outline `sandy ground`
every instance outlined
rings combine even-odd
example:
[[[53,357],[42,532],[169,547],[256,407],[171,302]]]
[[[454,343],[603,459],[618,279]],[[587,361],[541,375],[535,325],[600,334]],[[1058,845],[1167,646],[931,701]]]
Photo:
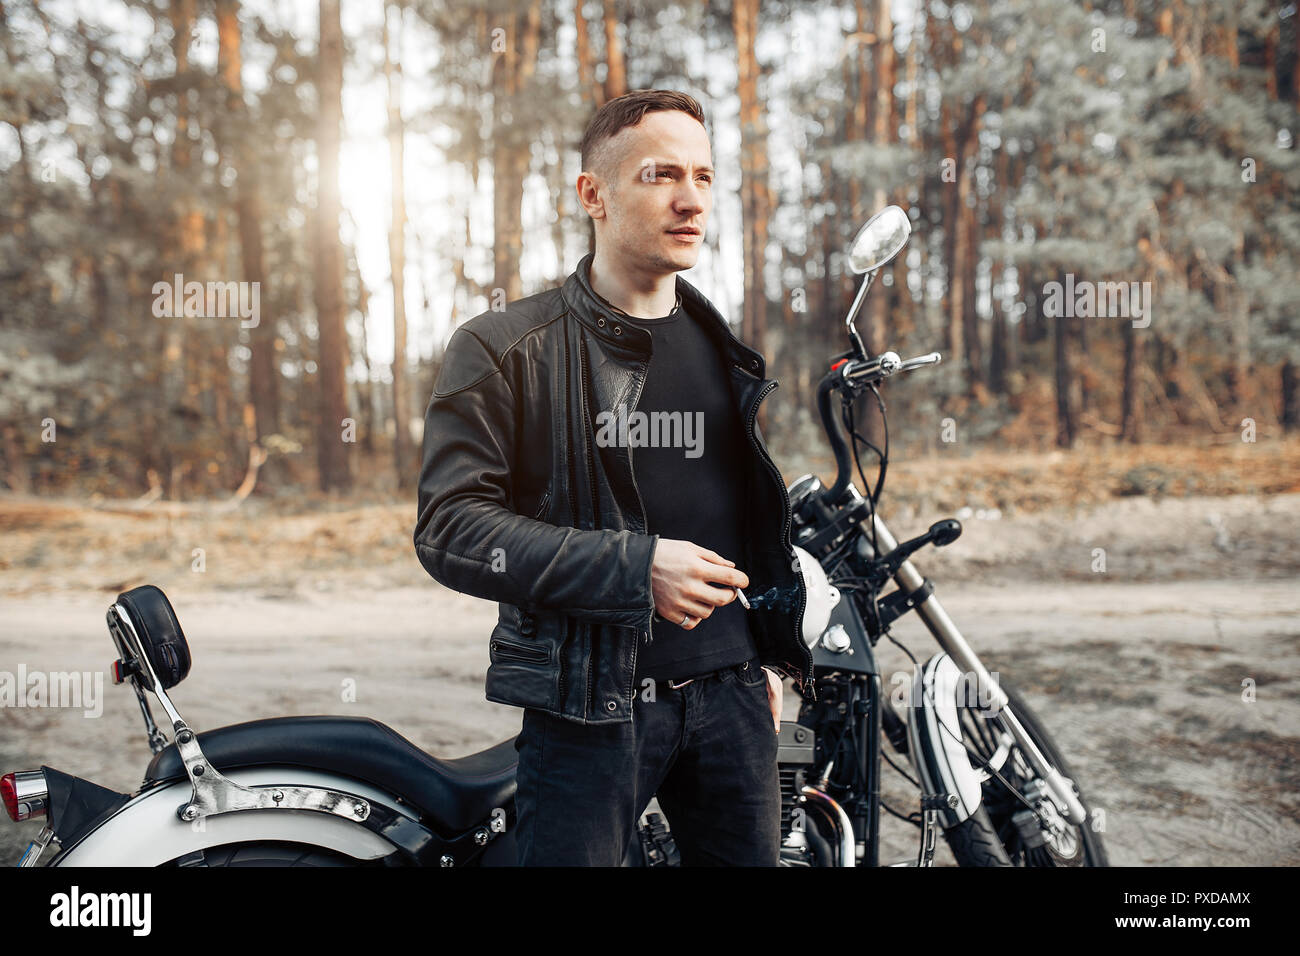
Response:
[[[1071,762],[1091,803],[1105,811],[1104,839],[1114,865],[1297,865],[1300,858],[1300,589],[1296,587],[1298,495],[1167,500],[1125,499],[1085,510],[1061,509],[995,519],[971,517],[966,535],[944,553],[925,552],[917,563],[936,580],[944,604],[992,671],[1023,692]],[[238,547],[211,540],[204,574],[193,572],[186,528],[158,535],[155,543],[125,538],[115,560],[84,526],[85,560],[74,566],[48,556],[68,546],[49,528],[12,520],[6,530],[6,568],[0,572],[0,671],[105,671],[114,654],[102,617],[119,587],[150,581],[166,589],[186,630],[194,655],[194,670],[173,698],[190,724],[201,730],[265,716],[330,713],[374,716],[433,754],[457,757],[515,734],[520,711],[484,701],[482,684],[495,606],[445,590],[424,576],[400,535],[405,511],[383,516],[388,540],[359,570],[355,562],[305,561],[298,571],[213,559]],[[51,766],[125,792],[137,787],[149,754],[134,695],[104,678],[101,715],[87,716],[78,708],[0,707],[0,771]],[[885,814],[882,822],[886,862],[914,855],[915,831]],[[13,862],[37,827],[0,825],[0,862]],[[922,660],[936,649],[918,622],[904,620],[894,632]],[[885,798],[902,811],[914,809],[915,790],[886,767]],[[882,641],[879,654],[887,675],[906,666],[902,652]],[[903,513],[893,528],[901,538],[929,523]],[[1097,570],[1096,548],[1105,549],[1106,570]],[[942,841],[936,862],[953,863]],[[787,693],[788,719],[798,703]]]

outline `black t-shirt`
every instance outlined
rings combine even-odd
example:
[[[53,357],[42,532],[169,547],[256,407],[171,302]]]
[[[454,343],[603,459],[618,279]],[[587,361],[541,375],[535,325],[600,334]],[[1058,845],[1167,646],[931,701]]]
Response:
[[[691,541],[743,566],[746,447],[742,422],[733,402],[726,364],[708,333],[681,305],[681,299],[667,317],[648,319],[633,317],[618,309],[623,319],[651,332],[652,352],[646,382],[635,409],[627,409],[627,435],[636,483],[646,512],[648,532],[664,538]],[[744,608],[735,598],[687,631],[677,622],[654,618],[651,642],[639,645],[636,666],[636,682],[646,677],[683,680],[757,657]]]

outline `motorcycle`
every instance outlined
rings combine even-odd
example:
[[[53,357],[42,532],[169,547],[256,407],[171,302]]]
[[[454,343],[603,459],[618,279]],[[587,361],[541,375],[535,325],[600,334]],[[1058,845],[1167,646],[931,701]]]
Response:
[[[793,552],[807,592],[802,635],[813,654],[818,697],[802,702],[797,721],[781,721],[777,758],[782,790],[782,866],[880,866],[880,809],[885,808],[919,828],[917,856],[890,865],[931,866],[940,829],[960,866],[1108,866],[1095,818],[1071,771],[1037,716],[1013,688],[992,678],[910,558],[925,545],[947,546],[961,534],[961,524],[950,518],[899,544],[877,513],[888,461],[888,438],[878,450],[855,428],[855,401],[888,377],[940,362],[938,352],[904,361],[892,351],[869,357],[854,323],[875,274],[899,253],[911,235],[907,213],[892,205],[865,222],[849,248],[849,265],[864,278],[845,322],[852,348],[836,357],[817,391],[818,408],[838,466],[830,488],[808,474],[788,487]],[[187,724],[168,694],[191,670],[190,648],[171,603],[155,585],[120,593],[105,617],[118,656],[110,668],[114,683],[131,685],[138,701],[152,755],[139,789],[127,795],[49,767],[0,775],[0,796],[12,821],[44,821],[17,865],[37,866],[51,842],[59,848],[47,866],[508,866],[517,864],[513,835],[516,755],[513,738],[468,756],[447,760],[426,753],[383,724],[369,718],[321,716],[267,718],[198,733]],[[902,714],[885,695],[874,648],[898,618],[914,611],[942,649],[915,668]],[[680,860],[663,816],[649,811],[640,823],[623,861],[626,866],[673,866]],[[882,758],[918,787],[918,810],[904,817],[881,800]],[[874,488],[863,477],[858,443],[877,451],[881,464]],[[148,694],[160,703],[171,726],[171,742],[152,716]],[[744,598],[753,610],[791,597],[771,592]],[[884,753],[884,743],[912,765],[913,777]],[[855,463],[865,494],[850,480]]]

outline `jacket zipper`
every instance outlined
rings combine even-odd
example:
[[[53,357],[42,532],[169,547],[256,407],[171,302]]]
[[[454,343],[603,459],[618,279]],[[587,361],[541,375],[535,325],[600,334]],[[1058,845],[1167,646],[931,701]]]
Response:
[[[592,502],[592,516],[593,528],[600,528],[599,503],[595,485],[595,466],[590,447],[590,439],[592,432],[588,401],[587,380],[589,376],[587,352],[584,338],[580,338],[579,344],[580,358],[580,393],[582,421],[584,430],[583,446],[584,450],[584,461],[587,471]]]
[[[595,659],[596,655],[596,638],[593,632],[594,628],[591,624],[585,623],[580,626],[580,630],[585,633],[586,638],[585,669],[585,675],[587,694],[587,705],[586,716],[589,720],[594,710],[594,688],[595,678],[599,673],[598,663]]]
[[[496,652],[499,659],[519,660],[533,662],[545,662],[550,657],[545,649],[518,644],[500,639],[494,639],[491,643],[491,649]]]
[[[635,480],[634,450],[630,442],[628,449],[629,466],[632,486],[640,514],[642,533],[648,533],[648,520],[644,504]],[[635,393],[632,398],[629,414],[637,408],[647,376],[643,374],[639,378]],[[646,643],[652,642],[653,616],[646,629]],[[648,372],[648,362],[646,367],[642,372]],[[634,648],[634,664],[635,662],[635,646]]]
[[[549,502],[551,495],[550,489],[548,488],[544,495],[538,508],[535,514],[535,519],[540,519],[543,515]]]
[[[633,448],[629,442],[628,452],[632,486],[640,513],[642,533],[648,533],[648,519],[635,477],[635,469],[633,459]],[[635,634],[632,644],[632,657],[628,691],[628,698],[633,708],[635,707],[635,698],[638,692],[636,686],[636,666],[641,634]],[[639,378],[632,400],[629,413],[637,408],[647,376],[643,374]],[[651,619],[646,626],[644,635],[647,645],[653,641],[653,609]],[[648,363],[643,371],[648,372]]]
[[[560,645],[560,649],[557,654],[559,666],[559,705],[563,708],[564,697],[567,680],[566,653],[570,636],[573,632],[572,619],[567,615],[563,617],[565,624],[565,636]]]
[[[784,513],[782,541],[792,561],[794,552],[787,550],[792,521],[792,509],[787,490],[778,470],[757,440],[754,430],[758,407],[765,396],[778,386],[775,381],[769,381],[760,391],[751,404],[748,415],[747,433],[752,445],[768,468],[781,491],[784,503]],[[803,650],[805,662],[804,678],[801,682],[801,691],[806,688],[811,695],[811,700],[817,700],[812,678],[813,663],[811,651],[802,637],[801,631],[803,614],[806,607],[806,593],[804,587],[799,588],[800,602],[795,617],[797,628],[796,639]]]
[[[568,337],[568,327],[566,323],[565,328],[565,360],[563,364],[565,371],[565,399],[568,423],[573,421],[571,405],[571,390],[568,376],[571,365],[568,361],[569,352]],[[580,521],[576,501],[576,480],[569,480],[567,484],[567,493],[569,501],[571,520],[577,525]],[[571,453],[568,457],[568,466],[571,473],[573,458]]]
[[[559,673],[558,680],[558,706],[563,709],[567,684],[566,652],[573,633],[573,620],[569,615],[563,615],[564,633],[558,654]],[[570,373],[568,323],[563,323],[564,335],[565,357],[562,367],[565,372],[565,384],[564,397],[568,424],[573,421],[571,402],[571,384],[569,380]],[[581,525],[576,502],[576,476],[573,471],[573,454],[568,454],[567,465],[571,476],[566,489],[570,511],[570,519],[575,527]]]
[[[600,528],[598,501],[595,486],[595,470],[590,445],[592,432],[589,414],[587,382],[588,378],[588,361],[585,337],[579,337],[581,420],[583,424],[583,439],[584,457],[592,503],[592,528]],[[592,664],[594,640],[589,626],[585,622],[578,625],[578,635],[586,635],[586,652],[583,656],[583,677],[585,685],[586,707],[584,715],[589,720],[594,708],[594,678],[596,671]]]

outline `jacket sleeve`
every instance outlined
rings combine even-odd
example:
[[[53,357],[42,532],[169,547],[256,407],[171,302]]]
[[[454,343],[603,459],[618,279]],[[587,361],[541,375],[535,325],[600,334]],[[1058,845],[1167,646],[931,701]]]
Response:
[[[528,609],[558,611],[595,622],[627,626],[649,626],[654,609],[650,573],[658,536],[627,531],[585,530],[557,526],[517,514],[512,510],[511,475],[516,463],[516,403],[508,380],[488,348],[472,332],[461,326],[450,340],[425,418],[414,544],[419,561],[435,580],[454,590]]]

